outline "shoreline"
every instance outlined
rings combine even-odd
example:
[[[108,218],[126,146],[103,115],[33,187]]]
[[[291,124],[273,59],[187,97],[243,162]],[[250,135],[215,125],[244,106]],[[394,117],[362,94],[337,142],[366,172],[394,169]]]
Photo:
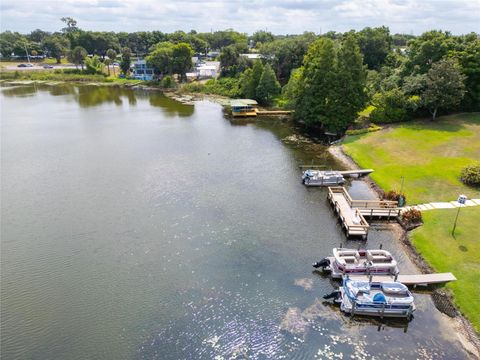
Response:
[[[436,308],[450,320],[453,320],[453,328],[456,330],[457,338],[464,347],[467,352],[475,359],[480,358],[480,339],[469,320],[463,316],[455,304],[451,293],[442,288],[433,290],[431,296]],[[409,231],[400,225],[399,228],[400,233],[398,238],[407,255],[418,269],[422,273],[431,273],[433,270],[429,263],[419,254],[409,239]],[[342,145],[330,145],[327,150],[332,157],[338,161],[345,167],[350,170],[356,170],[360,168],[356,162],[348,155],[344,151]],[[368,176],[362,178],[371,190],[376,194],[377,198],[381,198],[383,194],[383,190]],[[397,230],[388,230],[392,232]]]
[[[114,87],[139,91],[154,92],[160,92],[165,96],[184,104],[193,105],[192,101],[207,100],[217,103],[221,105],[226,105],[230,98],[221,95],[200,93],[183,92],[178,88],[163,88],[146,84],[141,80],[129,82],[107,81],[101,82],[97,81],[79,80],[39,80],[17,79],[2,79],[0,75],[0,84],[16,86],[37,84],[42,85],[59,85],[66,84],[73,85]]]

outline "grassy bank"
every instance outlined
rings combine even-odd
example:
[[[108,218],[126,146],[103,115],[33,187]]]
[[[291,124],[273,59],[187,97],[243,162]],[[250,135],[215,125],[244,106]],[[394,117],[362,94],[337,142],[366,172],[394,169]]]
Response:
[[[459,179],[462,168],[471,163],[480,161],[480,114],[464,114],[444,117],[435,122],[426,121],[401,124],[378,132],[362,135],[347,137],[344,146],[345,151],[362,167],[376,169],[371,176],[383,190],[400,189],[403,176],[404,180],[403,190],[410,204],[438,201],[446,201],[455,200],[461,192],[472,197],[480,197],[480,191],[466,186]]]
[[[97,83],[105,85],[116,85],[120,86],[125,85],[139,85],[156,86],[148,82],[132,79],[124,79],[112,76],[108,76],[99,74],[94,75],[81,73],[76,73],[60,70],[48,71],[36,70],[32,71],[25,70],[21,71],[0,71],[0,80],[7,81],[34,81],[43,82],[47,81],[58,82],[89,83]]]
[[[480,334],[480,243],[478,236],[480,229],[480,206],[470,208],[462,208],[460,212],[454,238],[451,234],[455,217],[457,210],[439,210],[427,211],[423,213],[424,225],[411,232],[411,239],[414,246],[437,272],[453,272],[458,280],[448,285],[454,294],[455,302],[464,314],[470,319],[476,330]]]
[[[410,204],[430,202],[455,200],[461,192],[472,198],[480,198],[480,190],[466,186],[459,180],[461,169],[469,164],[480,161],[480,114],[463,114],[440,118],[437,122],[423,121],[401,124],[373,133],[347,137],[344,143],[344,150],[362,167],[375,169],[372,177],[383,190],[400,189],[402,176],[405,180],[403,189]],[[436,271],[451,272],[457,277],[458,281],[447,285],[454,295],[454,300],[462,312],[470,319],[476,330],[480,333],[480,243],[477,238],[480,231],[480,207],[462,209],[460,215],[455,239],[451,233],[457,209],[423,211],[424,225],[411,233],[411,239],[415,247]]]

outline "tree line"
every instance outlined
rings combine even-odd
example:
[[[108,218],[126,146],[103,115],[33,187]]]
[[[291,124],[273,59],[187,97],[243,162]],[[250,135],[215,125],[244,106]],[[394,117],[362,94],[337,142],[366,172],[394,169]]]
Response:
[[[308,126],[323,127],[326,131],[341,132],[351,126],[362,126],[362,122],[386,123],[406,120],[430,113],[433,119],[440,113],[452,111],[480,111],[480,39],[476,33],[457,36],[445,31],[430,31],[418,36],[391,33],[386,26],[342,33],[330,32],[320,35],[309,32],[297,35],[277,35],[261,30],[249,35],[230,30],[205,33],[177,31],[169,34],[158,31],[142,32],[98,32],[81,30],[73,18],[61,18],[65,26],[57,32],[51,33],[37,29],[26,35],[8,31],[0,33],[0,52],[4,58],[25,54],[25,48],[32,55],[43,55],[56,58],[59,63],[62,57],[90,72],[101,71],[102,66],[109,66],[117,57],[122,72],[128,74],[132,57],[145,57],[159,79],[176,73],[180,82],[186,81],[186,74],[192,67],[192,56],[202,57],[217,51],[221,69],[218,79],[186,85],[186,89],[216,93],[233,97],[254,98],[262,104],[295,109],[295,118]],[[257,54],[257,60],[246,58],[245,53]]]

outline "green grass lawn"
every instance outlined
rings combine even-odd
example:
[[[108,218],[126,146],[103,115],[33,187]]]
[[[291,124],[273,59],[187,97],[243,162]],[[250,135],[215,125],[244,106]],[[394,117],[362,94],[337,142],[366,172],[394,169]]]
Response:
[[[400,189],[402,176],[405,180],[403,189],[408,203],[413,204],[456,200],[459,194],[465,194],[470,198],[480,198],[480,190],[463,185],[459,179],[462,168],[471,163],[480,162],[480,113],[445,116],[434,122],[420,121],[399,124],[377,132],[347,137],[344,143],[344,150],[362,167],[376,170],[371,176],[376,183],[385,190]],[[423,211],[424,225],[411,233],[412,243],[437,272],[452,272],[459,280],[448,285],[453,292],[455,301],[463,313],[470,319],[476,330],[480,333],[480,206],[461,210],[455,239],[451,234],[457,209]]]
[[[456,115],[440,118],[435,122],[428,121],[404,123],[381,131],[360,135],[347,137],[344,144],[344,150],[362,167],[376,170],[371,176],[374,181],[385,190],[400,189],[403,176],[404,180],[403,190],[409,203],[413,204],[456,200],[459,194],[463,193],[472,198],[480,198],[480,191],[463,185],[459,179],[462,168],[474,162],[480,162],[480,114],[471,114]]]
[[[464,314],[470,319],[476,330],[480,334],[480,224],[480,207],[461,208],[454,237],[451,234],[457,209],[423,211],[424,225],[412,231],[411,238],[414,246],[437,272],[452,272],[458,280],[447,285],[453,291],[455,302]]]

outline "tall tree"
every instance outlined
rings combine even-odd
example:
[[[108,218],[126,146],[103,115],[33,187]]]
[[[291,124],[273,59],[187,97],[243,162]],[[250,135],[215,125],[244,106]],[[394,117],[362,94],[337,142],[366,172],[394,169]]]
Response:
[[[355,38],[354,34],[350,34],[345,37],[337,54],[336,82],[335,87],[335,97],[332,103],[334,110],[330,115],[327,123],[324,123],[328,128],[337,131],[342,131],[354,121],[358,112],[364,108],[367,98],[365,90],[366,88],[366,70],[363,64],[363,58]]]
[[[270,32],[264,30],[260,30],[255,32],[254,32],[250,39],[253,43],[255,47],[259,46],[259,45],[274,41],[274,35]]]
[[[61,64],[61,57],[65,55],[68,50],[70,44],[68,39],[62,36],[56,35],[51,36],[47,37],[43,40],[42,46],[47,52],[50,56],[56,58],[57,64]]]
[[[173,49],[174,45],[169,42],[162,42],[157,44],[150,49],[150,54],[146,58],[148,65],[154,68],[156,72],[161,74],[162,76],[165,74],[171,74],[173,70],[172,65]]]
[[[121,53],[122,57],[120,65],[121,71],[122,71],[124,75],[128,75],[129,71],[130,71],[131,59],[131,52],[130,48],[126,47],[124,47]]]
[[[460,65],[462,73],[466,76],[465,84],[466,92],[464,99],[462,101],[462,108],[471,111],[480,111],[480,38],[476,38],[468,42],[468,43],[462,51],[455,52],[453,55],[457,58]]]
[[[174,45],[172,52],[172,68],[173,72],[179,75],[181,81],[186,81],[186,72],[191,69],[193,65],[192,62],[192,57],[194,53],[190,45],[186,43],[181,43]]]
[[[240,56],[238,50],[235,46],[230,45],[223,48],[219,58],[220,60],[220,65],[222,76],[230,76],[235,75],[235,67],[237,63]]]
[[[281,84],[285,84],[288,80],[292,70],[301,66],[305,55],[307,52],[310,46],[316,38],[315,34],[309,33],[303,33],[305,34],[275,40],[271,42],[264,44],[260,48],[260,52],[263,56],[272,66]]]
[[[66,34],[68,34],[79,30],[79,28],[77,26],[77,21],[74,19],[70,17],[62,17],[60,20],[65,23],[66,27],[62,28],[61,31]]]
[[[30,40],[31,41],[35,42],[40,43],[42,42],[44,38],[50,35],[50,33],[42,30],[40,29],[35,29],[37,30],[33,30],[28,36]]]
[[[305,122],[306,126],[320,125],[325,122],[328,122],[328,118],[332,111],[330,109],[334,96],[333,90],[335,85],[336,79],[335,69],[336,63],[334,46],[334,42],[330,39],[326,38],[320,38],[311,45],[304,59],[304,68],[301,80],[301,86],[302,90],[298,96],[295,114],[296,119]]]
[[[365,90],[366,84],[366,74],[363,64],[363,60],[354,36],[351,34],[344,39],[339,50],[335,50],[333,41],[327,38],[321,38],[311,45],[305,57],[304,68],[300,82],[295,116],[300,120],[304,121],[308,126],[321,125],[326,131],[335,132],[341,132],[353,122],[358,111],[362,109],[366,100]]]
[[[427,73],[433,63],[438,61],[448,54],[447,53],[455,48],[455,40],[449,32],[435,31],[425,32],[419,37],[409,42],[408,51],[408,59],[405,65],[405,70],[406,74],[419,74]]]
[[[257,99],[256,92],[261,77],[264,70],[264,67],[261,61],[257,60],[254,64],[252,69],[248,69],[244,71],[241,77],[240,82],[240,87],[243,94],[246,98]]]
[[[286,108],[294,108],[299,98],[299,96],[302,91],[302,80],[304,68],[300,67],[301,68],[294,69],[291,73],[290,78],[287,84],[283,87],[282,91],[283,95],[286,100]]]
[[[116,33],[110,32],[97,32],[93,33],[92,32],[93,40],[94,53],[100,56],[104,59],[109,49],[118,49],[119,47],[118,39],[115,34]]]
[[[272,103],[274,97],[278,95],[281,91],[281,87],[279,83],[276,78],[275,74],[271,66],[269,64],[265,65],[265,66],[256,89],[256,98],[261,104],[268,105]]]
[[[108,49],[107,51],[107,55],[109,59],[108,60],[108,65],[112,64],[114,63],[117,56],[117,52],[113,49]],[[113,68],[114,74],[115,76],[115,68],[116,67],[112,66]],[[110,76],[110,69],[108,66],[108,73]]]
[[[362,54],[363,54],[365,63],[369,69],[379,69],[384,63],[388,54],[390,53],[392,40],[388,27],[382,26],[383,27],[373,28],[367,27],[358,33],[358,40]]]
[[[75,48],[67,53],[67,57],[68,61],[74,64],[77,68],[78,69],[79,64],[83,70],[85,58],[87,57],[87,52],[84,48],[80,46],[76,46]]]
[[[438,109],[448,110],[460,103],[465,93],[465,87],[464,83],[465,77],[460,71],[456,62],[452,59],[445,60],[441,60],[433,64],[431,68],[427,73],[426,88],[423,94],[422,99],[426,108],[432,113],[432,120],[435,120]]]

